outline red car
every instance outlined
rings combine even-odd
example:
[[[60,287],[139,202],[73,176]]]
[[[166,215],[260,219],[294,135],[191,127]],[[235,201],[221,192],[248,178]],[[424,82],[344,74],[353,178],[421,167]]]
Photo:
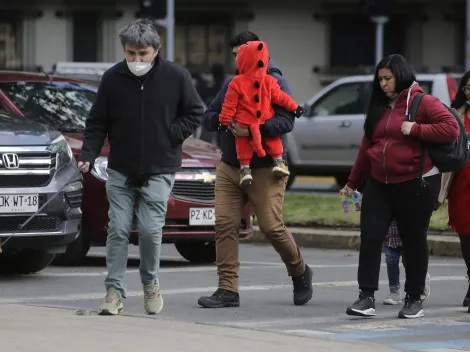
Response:
[[[220,152],[214,145],[190,137],[183,145],[183,157],[182,170],[177,173],[175,183],[168,204],[166,224],[163,230],[163,243],[174,243],[180,254],[190,262],[210,263],[215,261],[214,203],[215,199],[215,169],[220,157]],[[63,133],[77,159],[82,146],[83,130],[88,113],[96,97],[97,85],[86,81],[42,74],[5,71],[0,71],[0,108],[54,127]],[[83,220],[81,230],[75,242],[69,245],[65,254],[59,255],[56,259],[57,264],[79,264],[91,246],[106,246],[108,215],[108,203],[105,190],[107,159],[110,147],[106,142],[91,173],[84,175],[84,187],[82,203]],[[252,226],[251,208],[249,204],[245,207],[239,229],[241,238],[246,237]],[[138,237],[134,229],[130,237],[130,243],[138,245]]]

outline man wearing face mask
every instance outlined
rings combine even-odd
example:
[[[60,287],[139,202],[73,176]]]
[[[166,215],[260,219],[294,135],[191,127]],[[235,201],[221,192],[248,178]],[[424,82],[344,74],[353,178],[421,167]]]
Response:
[[[160,262],[160,249],[169,195],[173,185],[176,171],[181,167],[183,141],[190,137],[201,123],[204,112],[190,75],[187,70],[159,56],[160,38],[153,21],[140,19],[120,30],[119,36],[125,53],[125,59],[109,69],[104,73],[97,93],[97,97],[87,119],[79,165],[85,174],[92,169],[94,161],[99,155],[107,136],[110,144],[110,153],[108,161],[108,178],[106,187],[109,204],[109,224],[106,251],[106,257],[108,273],[105,282],[107,294],[98,312],[103,315],[116,315],[122,311],[126,292],[124,277],[127,263],[129,234],[131,230],[135,204],[138,202],[136,210],[140,257],[140,274],[144,292],[144,309],[149,314],[159,313],[164,305],[159,289],[158,275]]]

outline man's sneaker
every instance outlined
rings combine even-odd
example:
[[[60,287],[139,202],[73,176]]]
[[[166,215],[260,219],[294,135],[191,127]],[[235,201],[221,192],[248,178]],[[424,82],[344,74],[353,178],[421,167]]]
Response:
[[[144,294],[144,308],[147,314],[156,314],[160,313],[162,309],[164,304],[163,299],[159,291],[159,285],[155,283],[153,284],[148,284],[143,286]]]
[[[430,295],[430,275],[428,272],[426,275],[424,291],[422,295],[421,294],[420,298],[423,303]]]
[[[376,315],[375,310],[375,298],[368,296],[361,292],[358,299],[356,301],[352,306],[348,307],[346,313],[347,315],[368,317]]]
[[[307,265],[305,265],[305,269],[304,273],[296,277],[292,277],[293,285],[294,289],[293,290],[293,300],[295,305],[303,305],[307,303],[311,299],[313,295],[312,280],[313,276],[313,272],[311,268]]]
[[[235,307],[239,307],[240,305],[239,293],[223,289],[217,289],[212,296],[204,296],[199,298],[198,303],[201,306],[205,308],[216,308]]]
[[[248,186],[251,185],[253,179],[251,173],[251,169],[249,168],[243,168],[239,170],[240,174],[240,179],[239,186],[243,188]]]
[[[98,313],[100,315],[117,315],[121,313],[123,309],[123,304],[121,295],[113,288],[110,288],[107,293],[107,294],[104,299],[104,301],[100,306]]]
[[[289,176],[290,174],[290,173],[286,164],[284,160],[276,160],[275,159],[274,164],[272,171],[276,176],[280,177]]]
[[[384,305],[396,305],[401,304],[403,300],[402,299],[401,294],[398,292],[390,292],[389,296],[383,301]]]
[[[466,295],[463,302],[463,306],[466,307],[470,307],[470,278],[469,280],[469,287]],[[470,308],[469,311],[470,313]]]
[[[422,302],[420,298],[415,298],[407,294],[404,301],[404,306],[400,311],[398,315],[399,318],[406,319],[410,319],[423,317],[424,315],[423,307]]]

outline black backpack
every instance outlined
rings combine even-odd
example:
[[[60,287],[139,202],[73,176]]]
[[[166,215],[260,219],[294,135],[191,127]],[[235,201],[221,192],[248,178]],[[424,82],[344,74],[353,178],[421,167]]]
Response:
[[[441,173],[458,171],[464,167],[470,158],[470,135],[466,132],[464,123],[456,110],[443,104],[458,122],[460,131],[459,135],[456,141],[449,144],[440,144],[422,143],[420,167],[420,178],[422,178],[424,163],[425,149],[427,149],[434,166],[438,168]],[[415,121],[415,117],[419,104],[425,93],[420,93],[413,99],[409,113],[409,121],[411,122]]]

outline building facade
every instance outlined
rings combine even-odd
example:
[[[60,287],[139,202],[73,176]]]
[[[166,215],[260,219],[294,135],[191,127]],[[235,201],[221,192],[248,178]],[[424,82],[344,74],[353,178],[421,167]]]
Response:
[[[369,70],[375,63],[375,26],[361,11],[358,0],[291,0],[287,2],[260,0],[243,1],[239,0],[175,0],[175,61],[189,68],[207,72],[214,63],[224,63],[227,72],[233,72],[234,62],[228,49],[228,41],[232,35],[242,30],[248,29],[256,33],[269,44],[270,53],[292,86],[296,100],[301,101],[308,99],[324,85],[336,77]],[[16,0],[14,4],[0,5],[0,69],[50,70],[59,61],[116,62],[123,59],[124,53],[117,37],[118,30],[138,17],[139,0],[48,0]],[[465,0],[396,0],[393,15],[385,26],[384,54],[401,53],[414,63],[419,71],[462,71],[465,59],[466,26],[465,21]],[[165,46],[165,36],[162,28],[163,54]]]

